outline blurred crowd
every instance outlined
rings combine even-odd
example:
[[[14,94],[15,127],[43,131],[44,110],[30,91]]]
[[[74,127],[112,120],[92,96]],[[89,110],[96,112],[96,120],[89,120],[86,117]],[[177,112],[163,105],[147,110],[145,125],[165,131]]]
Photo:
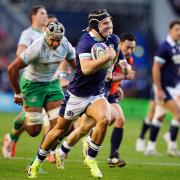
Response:
[[[11,89],[8,78],[7,71],[6,69],[8,65],[12,60],[13,55],[15,47],[15,44],[7,32],[1,27],[0,28],[0,93],[3,92],[10,92],[11,90]]]

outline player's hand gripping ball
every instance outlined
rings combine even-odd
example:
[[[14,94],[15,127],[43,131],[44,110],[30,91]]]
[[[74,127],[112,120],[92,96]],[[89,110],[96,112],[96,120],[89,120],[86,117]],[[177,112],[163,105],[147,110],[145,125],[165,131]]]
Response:
[[[97,60],[98,58],[103,57],[106,53],[106,51],[107,45],[103,43],[97,43],[93,45],[91,49],[91,55],[93,60]],[[112,61],[108,61],[102,68],[106,70],[112,65]]]

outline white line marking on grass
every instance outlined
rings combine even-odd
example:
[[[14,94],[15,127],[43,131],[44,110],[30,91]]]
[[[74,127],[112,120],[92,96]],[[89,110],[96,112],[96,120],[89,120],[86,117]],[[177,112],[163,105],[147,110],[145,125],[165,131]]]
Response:
[[[127,166],[128,164],[132,165],[130,164],[135,165],[133,164],[140,165],[147,165],[154,166],[152,165],[163,166],[180,166],[180,163],[162,162],[150,162],[138,161],[138,163],[135,161],[127,161]],[[13,160],[31,160],[34,158],[26,157],[22,157],[6,158],[0,157],[0,159]],[[84,161],[82,160],[68,160],[68,159],[65,161],[70,162],[77,162],[81,163]],[[100,159],[99,161],[101,161],[101,163],[105,164],[107,163],[103,161],[105,160]]]
[[[34,158],[26,157],[20,157],[6,158],[0,157],[0,159],[9,160],[32,160]]]
[[[180,166],[180,163],[176,163],[164,162],[137,162],[139,163],[135,162],[129,161],[131,162],[127,162],[127,164],[131,164],[142,165],[148,165],[152,166],[150,165],[164,166]]]

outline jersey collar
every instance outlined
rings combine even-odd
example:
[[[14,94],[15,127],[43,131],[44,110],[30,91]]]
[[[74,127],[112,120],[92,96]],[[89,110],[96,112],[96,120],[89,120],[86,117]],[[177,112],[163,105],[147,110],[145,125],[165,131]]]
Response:
[[[166,39],[166,40],[172,47],[176,45],[175,41],[172,39],[170,35],[168,35]]]
[[[31,28],[32,30],[40,33],[44,33],[44,32],[38,29],[31,26]]]
[[[89,32],[89,35],[96,41],[101,41],[99,38],[95,37],[95,35],[91,32]]]

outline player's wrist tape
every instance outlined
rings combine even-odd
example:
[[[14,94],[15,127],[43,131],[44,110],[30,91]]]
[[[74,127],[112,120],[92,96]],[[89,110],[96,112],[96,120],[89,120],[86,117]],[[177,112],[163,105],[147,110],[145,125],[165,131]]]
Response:
[[[108,69],[107,72],[111,72],[112,74],[112,69]]]
[[[20,92],[19,94],[15,94],[14,97],[19,98],[23,98],[23,96]]]
[[[67,77],[67,73],[64,71],[59,71],[58,73],[58,77],[61,78],[66,78]]]
[[[110,68],[109,67],[107,71],[109,72],[113,72],[114,66],[115,65],[111,65]]]

